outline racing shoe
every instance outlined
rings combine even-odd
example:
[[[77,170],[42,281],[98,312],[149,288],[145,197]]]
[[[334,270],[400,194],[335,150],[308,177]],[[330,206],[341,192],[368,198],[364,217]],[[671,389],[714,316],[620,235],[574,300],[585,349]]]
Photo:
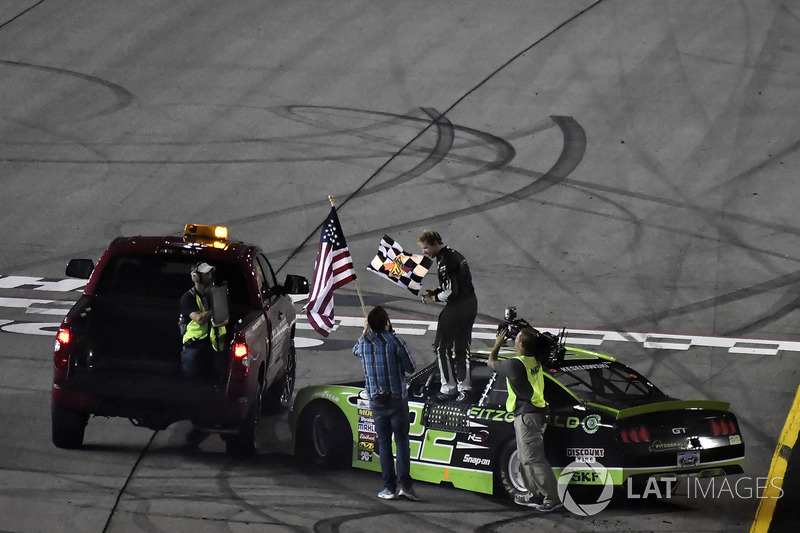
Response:
[[[389,500],[397,498],[396,497],[396,495],[394,491],[390,491],[390,490],[385,488],[380,492],[377,494],[378,498]]]
[[[438,402],[447,402],[455,400],[455,396],[445,394],[445,393],[440,392],[436,394],[435,399]]]
[[[399,488],[398,496],[407,498],[408,500],[413,501],[420,501],[420,500],[412,489],[405,489],[401,488],[400,490]]]
[[[532,507],[540,512],[551,512],[559,509],[563,507],[563,503],[559,502],[543,502],[541,503],[533,504]]]
[[[519,494],[514,496],[514,503],[518,505],[530,507],[534,507],[543,503],[542,497],[540,495],[538,498],[531,495],[531,493],[527,493],[525,494]]]

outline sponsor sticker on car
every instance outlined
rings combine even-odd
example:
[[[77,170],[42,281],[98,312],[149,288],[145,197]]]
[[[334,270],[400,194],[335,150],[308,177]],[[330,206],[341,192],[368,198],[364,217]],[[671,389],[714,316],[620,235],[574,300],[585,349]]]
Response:
[[[692,467],[696,466],[700,464],[700,456],[699,452],[693,451],[689,451],[685,452],[678,452],[677,457],[677,466],[683,468],[688,467]]]
[[[604,448],[589,448],[583,447],[581,448],[567,448],[566,452],[566,456],[572,458],[576,461],[589,463],[593,463],[599,458],[605,458],[605,452]]]

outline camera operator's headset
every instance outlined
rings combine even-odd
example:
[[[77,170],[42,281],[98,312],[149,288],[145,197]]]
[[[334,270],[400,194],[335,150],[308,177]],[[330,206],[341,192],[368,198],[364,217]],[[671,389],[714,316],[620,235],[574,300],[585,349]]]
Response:
[[[193,265],[191,272],[191,278],[194,283],[197,283],[201,282],[201,275],[199,271],[199,268],[204,262],[201,261]],[[216,268],[212,266],[212,274]]]

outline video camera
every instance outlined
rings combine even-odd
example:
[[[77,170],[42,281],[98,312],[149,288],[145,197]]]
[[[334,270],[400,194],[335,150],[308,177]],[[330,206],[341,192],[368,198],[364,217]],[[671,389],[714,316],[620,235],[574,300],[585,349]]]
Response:
[[[505,328],[505,340],[509,340],[513,343],[519,332],[524,328],[530,328],[535,329],[525,320],[517,317],[517,311],[516,307],[506,307],[504,314],[505,323],[498,326],[498,334]]]
[[[505,329],[505,340],[509,340],[513,343],[520,331],[525,328],[530,328],[538,333],[538,342],[536,347],[537,359],[548,362],[551,366],[562,361],[566,353],[565,343],[566,331],[564,327],[558,336],[548,332],[543,332],[538,330],[529,324],[525,319],[517,318],[517,311],[516,307],[506,307],[504,314],[504,318],[505,322],[498,327],[498,334]]]

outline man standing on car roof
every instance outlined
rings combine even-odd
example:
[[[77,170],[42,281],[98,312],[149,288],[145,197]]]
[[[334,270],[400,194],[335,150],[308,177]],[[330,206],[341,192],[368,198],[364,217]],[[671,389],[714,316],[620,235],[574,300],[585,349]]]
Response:
[[[213,287],[213,275],[215,268],[207,263],[201,262],[194,265],[191,270],[191,276],[194,286],[182,295],[180,302],[181,315],[179,323],[183,334],[183,347],[181,358],[182,375],[191,379],[202,377],[222,381],[227,378],[227,361],[223,354],[225,347],[226,324],[213,324],[213,314],[210,298]]]
[[[426,229],[419,238],[419,243],[424,254],[437,260],[439,288],[427,291],[421,298],[423,303],[445,302],[445,306],[439,316],[434,346],[441,377],[441,385],[437,400],[442,401],[456,399],[460,402],[467,401],[468,394],[471,389],[469,355],[472,329],[477,315],[477,300],[473,285],[469,266],[463,255],[444,244],[438,232]]]
[[[384,486],[378,497],[384,499],[392,499],[401,496],[413,501],[419,500],[413,489],[410,474],[410,444],[409,440],[410,420],[405,374],[413,372],[416,367],[405,342],[394,333],[388,315],[384,308],[377,306],[368,313],[365,330],[353,348],[354,355],[360,356],[366,380],[365,387],[369,398],[378,441],[378,450]],[[392,438],[393,434],[397,453],[397,471],[392,451]]]
[[[506,377],[508,394],[506,410],[515,414],[514,425],[520,471],[528,493],[514,498],[516,504],[532,507],[541,512],[549,512],[562,507],[557,488],[557,482],[545,454],[543,435],[546,427],[547,404],[544,398],[544,377],[541,364],[548,356],[537,330],[527,327],[520,330],[514,341],[516,357],[498,361],[499,350],[504,345],[507,329],[501,330],[491,351],[487,364],[500,375]]]

